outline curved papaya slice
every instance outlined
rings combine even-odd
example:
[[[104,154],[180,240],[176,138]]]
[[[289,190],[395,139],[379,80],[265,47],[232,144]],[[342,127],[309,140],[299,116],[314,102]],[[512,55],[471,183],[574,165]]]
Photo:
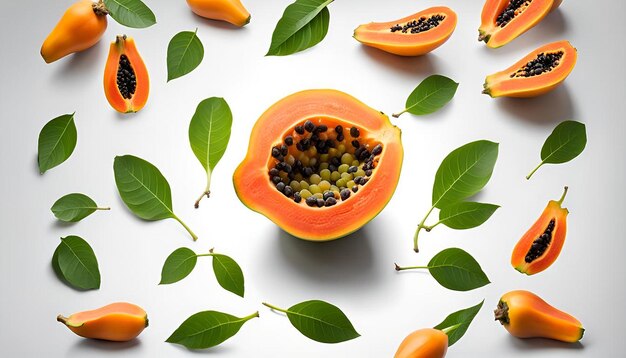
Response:
[[[253,128],[246,157],[234,172],[233,181],[237,195],[244,205],[264,215],[293,236],[314,241],[326,241],[344,236],[361,228],[381,211],[393,195],[399,178],[403,157],[400,129],[391,124],[387,116],[371,108],[349,95],[335,90],[302,90],[279,101],[268,109],[258,120]]]
[[[117,111],[123,113],[130,113],[137,112],[143,108],[147,101],[149,93],[149,77],[146,66],[137,50],[134,40],[130,37],[123,35],[118,37],[111,44],[108,58],[106,64],[104,75],[104,86],[106,98],[112,107]]]
[[[445,43],[455,30],[457,19],[456,13],[447,7],[432,7],[401,19],[388,22],[375,22],[361,25],[355,29],[353,37],[364,45],[376,48],[394,54],[404,56],[419,56],[430,52]]]
[[[75,3],[68,8],[55,27],[45,40],[41,47],[40,54],[47,63],[53,62],[72,53],[83,51],[95,45],[101,38],[107,27],[107,11],[102,3],[94,3],[89,0],[82,0]]]
[[[569,212],[566,208],[562,208],[561,205],[567,193],[568,187],[565,187],[562,197],[557,201],[551,200],[539,218],[523,236],[516,245],[512,253],[511,262],[512,266],[517,270],[528,275],[532,275],[540,272],[546,269],[555,262],[559,255],[565,241],[566,235],[566,219]]]
[[[59,315],[56,320],[63,323],[73,332],[81,337],[114,341],[128,341],[133,339],[139,335],[148,325],[148,320],[146,312],[141,308],[133,304],[122,302],[118,302],[93,310],[76,313],[66,317]]]
[[[410,334],[403,340],[393,358],[443,358],[446,354],[448,346],[448,338],[447,334],[437,329],[428,328],[418,330]]]
[[[187,0],[187,3],[191,9],[196,15],[209,19],[225,21],[239,27],[243,27],[250,22],[251,16],[240,0]]]
[[[567,78],[575,66],[577,59],[577,50],[567,41],[560,41],[541,46],[505,70],[486,76],[483,93],[495,97],[534,97],[551,91]]]
[[[506,293],[502,296],[495,311],[495,319],[499,321],[511,335],[520,338],[545,338],[557,340],[565,342],[576,342],[582,339],[585,331],[580,321],[568,314],[555,308],[533,293],[522,290],[517,290]]]
[[[483,41],[491,48],[498,48],[510,42],[539,23],[555,6],[558,7],[554,0],[486,0],[481,15],[481,23],[478,40]]]

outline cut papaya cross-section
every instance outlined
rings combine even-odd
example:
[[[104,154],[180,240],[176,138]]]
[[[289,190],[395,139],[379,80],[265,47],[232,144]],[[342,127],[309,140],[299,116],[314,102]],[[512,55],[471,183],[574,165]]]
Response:
[[[139,111],[144,107],[147,101],[149,92],[149,78],[146,66],[138,52],[133,39],[125,35],[117,37],[115,41],[111,43],[104,75],[104,86],[106,98],[112,107],[117,111],[123,113],[130,113]]]
[[[502,71],[486,76],[483,93],[495,97],[534,97],[550,91],[564,81],[574,68],[577,60],[577,50],[567,41],[560,41],[545,45],[533,51],[510,67]]]
[[[454,31],[457,21],[456,13],[447,7],[433,7],[401,19],[388,22],[376,22],[360,25],[354,32],[354,38],[365,45],[379,49],[393,54],[405,56],[420,56],[432,51],[447,41]]]
[[[369,107],[347,94],[334,90],[308,90],[291,95],[277,102],[260,117],[253,129],[246,157],[236,170],[233,177],[234,186],[239,199],[251,209],[263,214],[287,232],[297,237],[314,241],[323,241],[339,238],[359,229],[373,218],[383,209],[394,193],[402,166],[403,152],[399,129],[391,124],[387,116]]]

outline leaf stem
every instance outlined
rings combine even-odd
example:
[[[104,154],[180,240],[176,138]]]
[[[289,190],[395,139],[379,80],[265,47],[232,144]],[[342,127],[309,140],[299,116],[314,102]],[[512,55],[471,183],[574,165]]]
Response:
[[[259,313],[257,310],[256,312],[252,314],[241,318],[243,321],[247,321],[253,318],[257,318],[259,317]]]
[[[565,198],[568,191],[568,186],[565,186],[564,189],[564,191],[562,195],[558,201],[556,202],[560,205],[562,204]]]
[[[438,223],[430,227],[425,225],[425,222],[434,209],[435,207],[436,206],[432,206],[428,211],[425,216],[422,220],[418,225],[413,239],[414,243],[414,250],[415,252],[419,252],[418,245],[418,240],[419,232],[423,229],[424,229],[428,232],[429,231],[438,224]]]
[[[211,175],[211,171],[209,168],[207,171],[207,184],[205,190],[202,194],[196,201],[194,205],[195,209],[199,208],[200,201],[206,196],[208,198],[210,197],[210,193]]]
[[[532,176],[541,166],[545,164],[545,163],[543,160],[539,165],[532,170],[526,177],[527,180],[529,180]]]
[[[203,254],[196,254],[196,257],[202,257],[211,256],[215,256],[214,252],[214,248],[211,248],[209,251],[209,253]]]
[[[182,220],[175,215],[172,217],[181,224],[188,232],[192,237],[193,241],[197,241],[198,237]]]
[[[96,207],[95,210],[110,210],[110,207]]]
[[[447,334],[452,331],[456,330],[458,328],[463,324],[461,323],[459,323],[452,326],[448,327],[447,327],[443,329],[440,330],[446,334]]]
[[[262,303],[262,304],[267,307],[275,311],[283,312],[284,313],[288,313],[288,310],[283,309],[270,304],[265,302]]]
[[[415,269],[430,269],[430,267],[428,266],[414,266],[402,267],[397,264],[395,264],[395,270],[397,271],[401,271]]]
[[[397,118],[401,115],[407,112],[408,110],[409,109],[404,109],[404,110],[398,113],[396,113],[392,114],[392,117]]]

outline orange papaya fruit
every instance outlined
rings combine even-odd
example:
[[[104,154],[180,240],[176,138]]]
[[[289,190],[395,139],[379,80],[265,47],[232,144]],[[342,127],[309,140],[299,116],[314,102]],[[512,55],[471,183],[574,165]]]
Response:
[[[124,35],[116,37],[116,40],[111,43],[108,57],[104,73],[104,88],[106,97],[110,105],[117,111],[121,113],[130,113],[137,112],[144,107],[148,99],[150,85],[148,72],[144,62],[137,50],[134,40],[130,37]]]
[[[580,321],[574,317],[552,306],[538,296],[528,291],[521,290],[517,290],[506,293],[502,296],[494,312],[495,319],[499,321],[511,335],[520,338],[545,338],[557,340],[565,342],[576,342],[582,339],[585,331]]]
[[[57,317],[57,321],[61,322],[77,335],[86,338],[98,339],[112,341],[128,341],[133,339],[139,335],[148,325],[148,320],[146,312],[140,307],[130,303],[122,302],[117,302],[97,309],[75,313],[67,317],[60,315]]]
[[[187,0],[187,4],[196,15],[209,19],[216,20],[225,21],[239,27],[243,27],[250,22],[251,16],[240,0]]]
[[[446,354],[448,346],[448,338],[447,334],[437,329],[428,328],[415,331],[410,334],[403,340],[393,358],[443,358]]]
[[[353,37],[364,45],[376,48],[392,54],[404,56],[416,56],[423,55],[432,51],[447,41],[454,31],[457,23],[457,14],[448,7],[439,6],[429,8],[395,21],[383,22],[375,22],[361,25],[355,29]]]
[[[566,219],[569,211],[561,206],[565,198],[568,188],[569,187],[565,187],[562,197],[557,201],[551,200],[546,207],[541,215],[537,220],[518,242],[513,251],[511,258],[511,263],[514,268],[520,272],[528,275],[532,275],[545,270],[555,262],[559,255],[565,242],[567,225]]]
[[[51,63],[70,54],[88,49],[98,43],[107,28],[107,16],[108,12],[102,3],[94,3],[88,0],[82,0],[73,4],[68,8],[52,31],[43,42],[40,53],[46,63]]]

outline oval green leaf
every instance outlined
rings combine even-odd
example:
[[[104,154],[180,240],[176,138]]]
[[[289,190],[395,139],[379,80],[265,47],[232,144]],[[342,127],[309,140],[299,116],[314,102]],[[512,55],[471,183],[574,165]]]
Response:
[[[154,25],[156,22],[156,17],[149,7],[139,0],[104,0],[105,6],[109,12],[109,15],[116,21],[122,25],[133,28],[145,28]]]
[[[271,44],[266,56],[283,56],[292,54],[314,46],[323,40],[327,33],[330,19],[330,14],[327,7],[333,0],[297,0],[286,8],[273,33]]]
[[[448,289],[458,291],[467,291],[482,287],[490,283],[489,279],[483,271],[479,264],[470,254],[459,248],[449,248],[440,252],[432,258],[428,265],[429,272],[439,284]]]
[[[101,280],[97,259],[94,252],[89,244],[84,240],[77,236],[69,236],[62,239],[54,254],[53,259],[53,267],[58,274],[60,273],[67,283],[76,288],[82,290],[99,289]]]
[[[296,304],[285,311],[292,325],[305,336],[315,341],[323,343],[337,343],[350,340],[360,336],[344,313],[337,307],[329,303],[318,300],[311,300]]]
[[[448,346],[451,346],[455,343],[465,334],[472,321],[482,307],[484,300],[475,306],[455,312],[447,316],[441,323],[433,328],[444,331],[448,336]]]
[[[190,249],[183,247],[177,249],[168,256],[163,266],[161,276],[160,284],[169,284],[177,282],[188,276],[193,270],[197,262],[197,256],[195,252]]]
[[[491,177],[498,155],[498,143],[482,140],[466,144],[452,151],[442,162],[436,174],[433,187],[432,202],[433,207],[441,208],[456,203],[469,197],[479,192],[488,182]]]
[[[57,166],[67,160],[74,151],[77,141],[77,132],[74,120],[74,114],[66,114],[55,118],[48,122],[42,129],[39,135],[38,142],[38,164],[41,175],[52,168]]]
[[[450,228],[460,230],[473,228],[481,225],[488,220],[499,207],[498,205],[474,202],[459,202],[461,203],[451,204],[440,209],[439,222],[440,223]]]
[[[217,280],[221,287],[241,297],[244,297],[244,277],[241,269],[237,262],[228,256],[220,254],[212,254],[213,260],[212,265]]]
[[[547,163],[552,164],[559,164],[568,162],[575,158],[582,153],[586,146],[587,140],[585,124],[575,121],[564,121],[557,126],[546,140],[541,151],[541,157],[542,161],[526,178],[528,179],[542,166]]]
[[[168,82],[171,80],[178,78],[187,74],[194,70],[203,60],[204,52],[203,45],[197,35],[197,28],[195,32],[186,31],[176,34],[169,43],[167,53]]]
[[[393,114],[393,117],[397,117],[406,112],[416,115],[424,115],[434,113],[446,105],[454,96],[459,84],[451,79],[441,75],[431,75],[422,81],[412,92],[407,99],[404,110],[396,114]]]
[[[191,349],[204,349],[219,345],[236,334],[240,329],[244,323],[251,319],[259,316],[257,312],[249,316],[240,318],[229,314],[216,311],[204,311],[195,314],[186,319],[172,334],[165,342],[179,344]]]
[[[55,202],[51,208],[51,210],[57,219],[66,222],[77,222],[90,215],[97,210],[111,210],[107,207],[98,207],[96,203],[92,199],[85,195],[80,193],[72,193],[62,197]]]

